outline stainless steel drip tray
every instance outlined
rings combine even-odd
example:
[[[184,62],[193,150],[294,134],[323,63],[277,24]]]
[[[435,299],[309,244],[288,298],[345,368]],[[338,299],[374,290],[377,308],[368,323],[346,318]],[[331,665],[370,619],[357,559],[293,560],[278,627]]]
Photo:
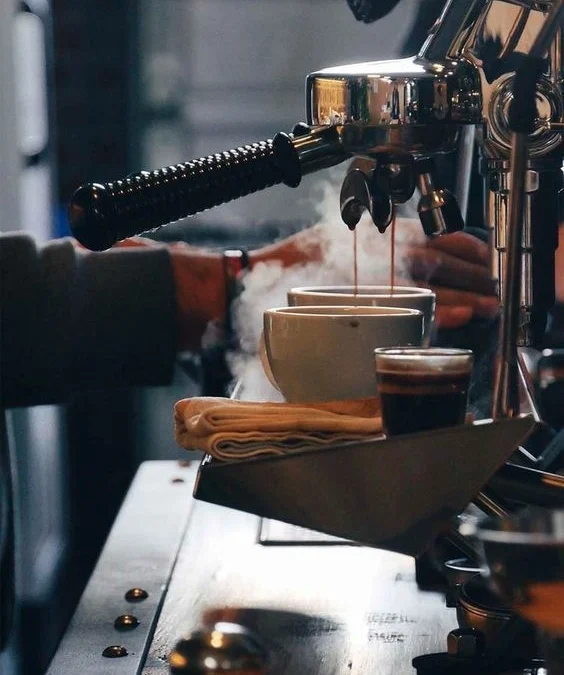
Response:
[[[451,519],[463,510],[535,427],[535,420],[530,415],[517,418],[493,421],[486,420],[467,425],[391,438],[332,446],[325,449],[279,456],[221,463],[205,459],[200,467],[194,495],[197,499],[232,508],[370,546],[416,556],[422,553]]]

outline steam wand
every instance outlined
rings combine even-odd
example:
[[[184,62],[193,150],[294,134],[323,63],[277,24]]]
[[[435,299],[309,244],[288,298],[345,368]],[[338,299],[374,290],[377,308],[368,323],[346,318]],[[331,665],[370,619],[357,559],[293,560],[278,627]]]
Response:
[[[520,305],[521,262],[520,247],[523,235],[523,220],[525,185],[527,165],[527,149],[528,135],[536,130],[537,109],[536,105],[537,81],[545,67],[544,57],[564,18],[564,0],[557,0],[553,5],[528,55],[523,57],[523,62],[515,76],[509,122],[512,132],[511,162],[511,182],[507,239],[507,253],[505,260],[502,312],[494,388],[492,417],[496,419],[516,416],[520,413],[519,398],[519,372],[518,341],[521,324],[525,318],[521,316]]]

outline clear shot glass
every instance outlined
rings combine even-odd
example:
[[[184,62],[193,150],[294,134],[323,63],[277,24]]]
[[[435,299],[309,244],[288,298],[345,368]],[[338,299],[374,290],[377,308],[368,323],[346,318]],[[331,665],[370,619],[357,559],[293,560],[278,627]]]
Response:
[[[379,348],[374,351],[378,388],[381,398],[384,431],[388,436],[413,433],[433,429],[463,424],[465,420],[469,386],[473,363],[473,354],[470,350],[437,348],[398,347],[394,348]]]

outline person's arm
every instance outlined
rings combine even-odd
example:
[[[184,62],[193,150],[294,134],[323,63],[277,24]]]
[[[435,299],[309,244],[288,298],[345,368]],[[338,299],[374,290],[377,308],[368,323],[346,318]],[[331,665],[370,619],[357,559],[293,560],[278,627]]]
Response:
[[[89,253],[80,250],[69,240],[58,240],[39,249],[29,235],[16,234],[0,236],[0,309],[1,315],[0,372],[2,405],[10,407],[62,402],[75,390],[165,384],[171,380],[178,339],[174,281],[168,251],[159,249]]]
[[[120,242],[115,249],[134,248],[147,250],[156,249],[167,250],[170,256],[174,278],[178,323],[178,350],[198,351],[206,328],[210,322],[223,322],[227,313],[224,263],[222,253],[181,242],[165,244],[142,237],[134,237]],[[248,267],[250,271],[257,264],[275,261],[285,267],[322,260],[322,242],[315,228],[309,228],[271,244],[248,252]]]

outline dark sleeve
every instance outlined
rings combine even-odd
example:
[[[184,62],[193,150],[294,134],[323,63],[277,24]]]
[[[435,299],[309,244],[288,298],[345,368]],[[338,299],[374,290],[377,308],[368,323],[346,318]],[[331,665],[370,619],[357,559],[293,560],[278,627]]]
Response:
[[[86,253],[76,250],[69,240],[59,240],[39,249],[29,236],[20,234],[0,235],[0,337],[0,373],[2,404],[9,407],[63,402],[73,391],[141,385],[159,385],[168,383],[172,376],[177,340],[176,311],[173,274],[167,249],[117,249],[101,253]]]

